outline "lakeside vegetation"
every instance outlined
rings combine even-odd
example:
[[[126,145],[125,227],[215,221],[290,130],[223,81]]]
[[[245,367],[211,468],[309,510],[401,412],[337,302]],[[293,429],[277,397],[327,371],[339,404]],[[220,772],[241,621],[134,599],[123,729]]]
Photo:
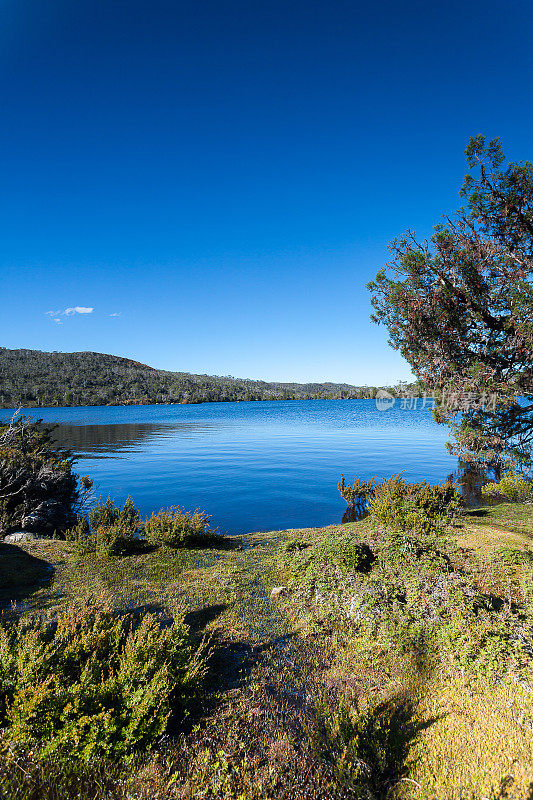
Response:
[[[322,383],[299,384],[295,383],[276,383],[235,378],[230,376],[213,376],[164,371],[121,357],[92,352],[70,353],[49,353],[33,350],[11,350],[0,347],[0,408],[62,406],[152,404],[159,403],[190,403],[275,400],[351,398],[374,397],[377,389],[373,387],[356,387],[348,384]]]
[[[220,547],[212,540],[190,547],[169,538],[161,545],[114,555],[104,550],[80,550],[75,537],[0,544],[3,611],[0,629],[1,728],[0,779],[4,796],[14,800],[73,798],[104,800],[192,798],[264,800],[272,798],[407,798],[526,798],[533,788],[533,639],[533,504],[502,502],[453,515],[455,521],[435,527],[382,523],[379,515],[342,525],[232,537],[232,547]],[[390,486],[379,493],[398,506]],[[132,519],[132,504],[117,513]]]

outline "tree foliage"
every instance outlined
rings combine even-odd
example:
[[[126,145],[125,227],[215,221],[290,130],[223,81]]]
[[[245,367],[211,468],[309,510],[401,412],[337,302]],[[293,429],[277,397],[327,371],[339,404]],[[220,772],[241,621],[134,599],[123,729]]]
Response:
[[[17,527],[46,533],[62,532],[75,523],[77,514],[81,509],[92,488],[92,482],[86,477],[81,478],[79,485],[76,475],[72,472],[73,458],[70,452],[58,448],[51,436],[51,428],[40,424],[40,420],[32,420],[23,416],[15,416],[9,424],[0,424],[0,531],[6,532]]]
[[[461,190],[465,205],[436,226],[430,241],[419,241],[411,230],[390,244],[391,261],[369,285],[375,312],[371,319],[388,327],[391,345],[407,359],[417,377],[441,399],[435,417],[452,428],[454,441],[449,448],[466,460],[499,468],[505,463],[530,467],[533,427],[533,163],[506,162],[499,141],[477,136],[465,148],[469,169]]]
[[[167,403],[197,403],[219,401],[287,400],[294,399],[364,397],[369,394],[368,387],[360,388],[347,384],[319,383],[300,384],[257,381],[226,376],[199,375],[161,370],[121,357],[92,352],[64,353],[0,348],[0,406],[9,408],[51,406],[106,405]]]

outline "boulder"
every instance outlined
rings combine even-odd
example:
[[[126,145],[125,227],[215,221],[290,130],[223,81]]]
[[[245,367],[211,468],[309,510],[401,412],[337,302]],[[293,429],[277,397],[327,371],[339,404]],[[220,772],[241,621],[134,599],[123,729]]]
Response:
[[[18,531],[10,534],[4,537],[4,542],[10,544],[23,542],[37,539],[38,538],[36,534],[26,531]]]

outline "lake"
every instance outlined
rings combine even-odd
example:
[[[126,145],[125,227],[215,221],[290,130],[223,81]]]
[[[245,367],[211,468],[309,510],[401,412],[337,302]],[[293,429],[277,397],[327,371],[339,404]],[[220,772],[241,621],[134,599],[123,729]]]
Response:
[[[338,523],[347,507],[336,486],[342,472],[350,484],[354,476],[383,478],[403,470],[406,479],[441,481],[457,469],[457,459],[446,453],[447,430],[433,422],[429,409],[410,410],[397,401],[391,409],[380,411],[373,400],[311,400],[279,402],[213,403],[197,405],[52,408],[30,409],[28,413],[60,425],[54,433],[61,445],[72,449],[78,457],[76,472],[92,476],[98,494],[105,498],[109,494],[121,504],[130,494],[144,516],[161,507],[180,505],[191,511],[198,507],[213,515],[212,524],[227,534],[324,525]],[[1,420],[9,419],[13,411],[0,410]]]

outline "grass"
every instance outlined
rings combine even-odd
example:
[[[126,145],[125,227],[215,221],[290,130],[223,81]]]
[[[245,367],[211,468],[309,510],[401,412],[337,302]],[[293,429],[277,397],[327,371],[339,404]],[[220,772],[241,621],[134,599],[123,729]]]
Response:
[[[428,798],[472,800],[533,797],[533,671],[530,657],[517,656],[505,637],[506,629],[525,636],[532,569],[525,554],[533,553],[533,505],[504,504],[474,511],[462,517],[442,560],[387,553],[387,534],[373,528],[368,519],[343,525],[234,537],[238,546],[228,550],[166,548],[115,559],[80,558],[71,542],[47,540],[27,542],[3,552],[1,567],[11,582],[4,596],[19,601],[8,613],[25,614],[35,608],[60,609],[81,596],[98,593],[119,610],[156,610],[164,615],[177,606],[183,610],[193,639],[206,641],[210,655],[206,696],[184,726],[176,727],[158,747],[125,771],[113,764],[105,773],[101,765],[82,777],[88,789],[78,790],[74,777],[65,784],[66,771],[39,775],[29,760],[0,768],[0,783],[11,800],[82,797],[103,798],[199,798],[249,800],[308,798]],[[396,613],[371,622],[354,621],[342,614],[342,603],[317,602],[317,596],[335,592],[348,580],[351,592],[401,585],[403,596],[389,598]],[[337,541],[366,542],[378,558],[369,573],[346,573],[342,562],[321,563]],[[432,593],[469,590],[480,610],[466,618],[451,601],[432,607]],[[281,599],[270,600],[270,588],[281,585],[288,587]]]

